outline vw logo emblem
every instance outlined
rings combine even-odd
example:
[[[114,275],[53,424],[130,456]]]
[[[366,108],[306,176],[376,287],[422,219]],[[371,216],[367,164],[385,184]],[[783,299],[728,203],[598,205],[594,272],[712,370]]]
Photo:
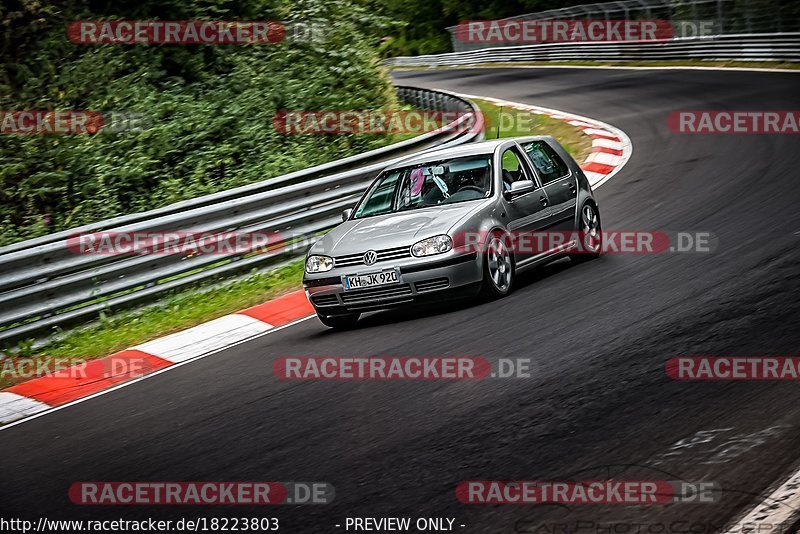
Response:
[[[363,259],[364,264],[369,265],[370,265],[374,264],[377,260],[377,254],[374,250],[369,250],[364,254]]]

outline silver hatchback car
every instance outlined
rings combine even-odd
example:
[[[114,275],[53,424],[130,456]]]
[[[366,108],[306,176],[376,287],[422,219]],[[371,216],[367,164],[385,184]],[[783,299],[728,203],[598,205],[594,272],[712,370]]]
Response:
[[[342,213],[343,221],[314,244],[307,254],[303,286],[322,323],[333,328],[353,327],[362,312],[389,308],[427,299],[446,299],[454,293],[479,294],[500,298],[512,290],[517,272],[568,255],[576,261],[597,257],[602,249],[599,211],[588,180],[576,162],[551,136],[537,136],[486,141],[457,147],[423,152],[405,159],[384,170],[369,187],[355,207]]]

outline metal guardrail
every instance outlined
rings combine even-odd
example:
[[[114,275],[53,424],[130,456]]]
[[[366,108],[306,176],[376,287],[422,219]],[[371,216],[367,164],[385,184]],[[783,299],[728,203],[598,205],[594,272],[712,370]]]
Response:
[[[584,4],[515,16],[500,20],[509,21],[579,20],[627,20],[656,19],[673,23],[675,37],[694,37],[699,35],[696,24],[701,24],[710,30],[702,35],[748,34],[793,32],[800,31],[800,3],[777,0],[617,0],[610,2]],[[497,46],[508,46],[510,44],[465,42],[458,38],[457,26],[447,28],[451,35],[453,50],[457,52]]]
[[[794,33],[726,35],[680,39],[656,42],[635,41],[605,42],[555,43],[487,48],[442,54],[391,58],[384,60],[384,64],[397,67],[453,66],[503,62],[606,61],[700,60],[741,61],[800,61],[800,32]]]
[[[378,172],[391,163],[423,150],[471,142],[483,138],[483,119],[474,103],[445,93],[408,87],[397,87],[399,99],[417,109],[461,112],[456,120],[435,131],[361,154],[238,188],[178,203],[150,211],[123,216],[0,248],[0,345],[9,346],[19,340],[47,335],[52,329],[90,320],[103,311],[156,301],[170,291],[275,265],[305,252],[315,236],[339,223],[341,211],[352,206]],[[261,253],[240,251],[229,254],[148,254],[140,248],[123,255],[77,254],[71,246],[76,236],[100,231],[127,233],[187,232],[209,234],[228,232],[268,233],[281,238]]]

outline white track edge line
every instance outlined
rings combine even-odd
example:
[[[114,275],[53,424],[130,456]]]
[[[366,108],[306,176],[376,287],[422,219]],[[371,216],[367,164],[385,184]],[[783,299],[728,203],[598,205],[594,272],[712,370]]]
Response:
[[[260,333],[248,338],[240,340],[230,345],[216,349],[188,360],[165,367],[147,375],[127,381],[112,387],[75,400],[61,405],[52,407],[45,411],[40,412],[28,417],[0,426],[0,432],[16,426],[69,407],[112,392],[183,366],[212,355],[239,345],[295,325],[307,320],[315,317],[315,315],[310,315]]]
[[[209,352],[169,366],[149,374],[75,400],[37,413],[19,420],[0,426],[0,432],[12,427],[111,392],[132,385],[141,381],[227,349],[288,327],[314,317],[310,315],[282,326],[274,328]],[[629,137],[621,130],[601,121],[591,118],[548,108],[483,96],[462,94],[440,89],[435,89],[443,92],[469,98],[485,99],[490,98],[494,100],[530,109],[535,109],[550,114],[562,115],[571,120],[578,120],[598,125],[616,134],[623,144],[623,155],[619,165],[602,179],[592,186],[594,190],[607,181],[625,165],[630,157],[633,147]]]
[[[738,527],[744,529],[746,524],[757,520],[761,523],[775,515],[782,524],[796,514],[795,510],[800,509],[800,492],[797,488],[800,484],[800,469],[790,476],[769,496],[762,502],[754,506],[735,523],[736,527],[728,532],[735,532]],[[46,410],[25,418],[0,426],[0,432],[21,424],[126,387],[236,346],[270,334],[315,317],[310,315],[305,317],[236,342],[232,344],[182,362],[174,364],[144,376]],[[499,99],[495,99],[512,104],[545,111],[552,114],[567,115],[574,119],[581,120],[601,125],[616,134],[623,144],[623,159],[615,169],[593,187],[594,190],[606,182],[626,164],[632,154],[633,144],[629,137],[621,130],[611,125],[595,119],[551,109]],[[720,70],[762,72],[785,72],[800,73],[800,70],[784,69],[730,68],[708,67],[633,67],[611,66],[565,66],[513,66],[500,68],[581,68],[639,70]],[[440,89],[436,90],[469,98],[485,99],[485,97],[456,93]],[[788,513],[784,507],[775,507],[770,511],[776,501],[791,508]],[[783,501],[779,500],[787,490],[794,490]],[[482,66],[472,68],[499,68]],[[786,504],[787,500],[793,504]]]
[[[754,505],[741,515],[736,517],[741,517],[724,533],[729,534],[743,534],[762,531],[758,529],[754,529],[752,525],[770,525],[770,531],[775,531],[774,526],[782,527],[778,532],[790,533],[788,529],[791,525],[790,520],[795,519],[800,515],[800,468],[792,474],[769,495],[759,503]]]
[[[800,507],[800,469],[790,476],[767,497],[761,502],[748,509],[727,533],[734,534],[744,534],[748,524],[776,524],[783,525],[799,513]],[[593,190],[606,182],[626,164],[632,153],[632,143],[630,139],[622,130],[597,120],[570,114],[566,114],[576,119],[603,125],[607,129],[614,132],[623,143],[623,159],[617,167],[603,179],[593,186]],[[523,104],[522,105],[552,113],[564,115],[562,111]],[[476,95],[469,95],[461,94],[460,96],[471,98],[483,98]],[[519,105],[518,103],[496,99],[492,99],[512,104]]]

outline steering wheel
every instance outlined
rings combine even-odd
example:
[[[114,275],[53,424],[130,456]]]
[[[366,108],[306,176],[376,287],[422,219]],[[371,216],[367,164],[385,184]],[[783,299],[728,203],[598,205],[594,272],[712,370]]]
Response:
[[[485,193],[484,189],[478,186],[472,185],[467,185],[462,187],[456,192],[459,192],[467,190],[471,190],[476,192],[480,194],[484,194]]]

